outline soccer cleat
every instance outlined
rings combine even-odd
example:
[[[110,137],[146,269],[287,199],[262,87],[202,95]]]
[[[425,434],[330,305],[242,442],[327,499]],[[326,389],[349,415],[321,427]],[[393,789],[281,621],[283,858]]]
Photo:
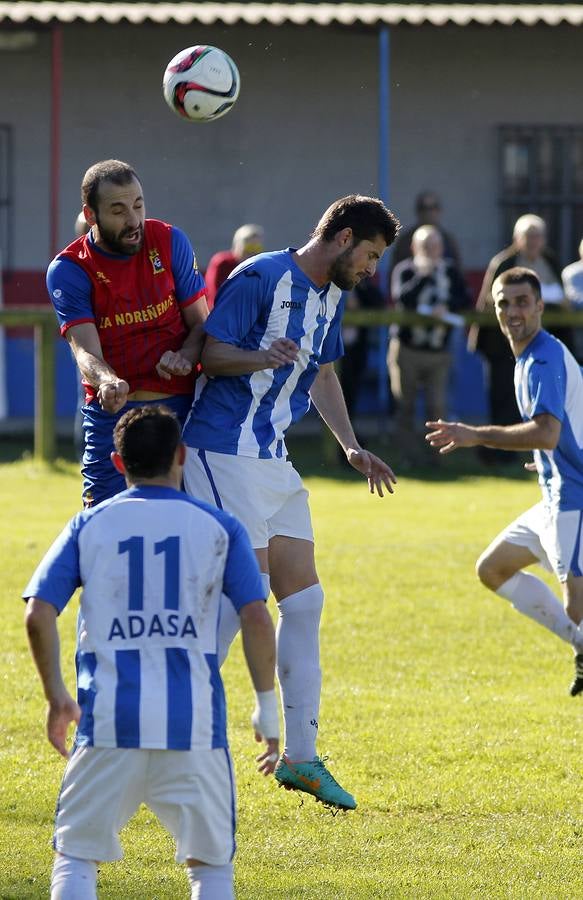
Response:
[[[326,805],[341,809],[352,810],[356,808],[356,802],[353,796],[344,790],[333,777],[324,765],[324,760],[317,756],[310,760],[293,763],[283,754],[279,760],[274,772],[275,779],[288,790],[298,790],[312,795],[319,801]]]
[[[570,686],[570,696],[576,696],[582,692],[583,692],[583,653],[576,653],[574,658],[575,662],[575,676]]]

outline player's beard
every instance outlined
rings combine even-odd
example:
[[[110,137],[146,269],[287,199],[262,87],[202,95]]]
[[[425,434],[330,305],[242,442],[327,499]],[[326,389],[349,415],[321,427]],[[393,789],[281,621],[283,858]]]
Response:
[[[353,268],[350,264],[354,247],[352,246],[344,251],[335,259],[330,268],[329,275],[329,280],[339,287],[342,290],[351,290],[363,277],[365,273],[355,273]]]
[[[97,214],[95,214],[96,223],[99,230],[100,239],[110,252],[123,255],[135,255],[142,249],[144,236],[144,227],[142,222],[137,229],[127,228],[118,233],[112,231],[104,227]],[[134,244],[128,244],[123,241],[124,236],[131,234],[137,230],[140,232],[140,240]]]

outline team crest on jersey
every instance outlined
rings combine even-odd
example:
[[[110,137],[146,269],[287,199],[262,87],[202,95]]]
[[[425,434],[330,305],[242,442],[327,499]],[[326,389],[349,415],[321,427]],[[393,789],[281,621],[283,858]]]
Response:
[[[107,284],[111,283],[109,278],[102,272],[97,270],[96,275],[97,280],[101,282],[102,283]]]
[[[153,272],[155,275],[164,272],[165,270],[160,257],[159,251],[155,247],[149,251],[149,258],[152,265]]]

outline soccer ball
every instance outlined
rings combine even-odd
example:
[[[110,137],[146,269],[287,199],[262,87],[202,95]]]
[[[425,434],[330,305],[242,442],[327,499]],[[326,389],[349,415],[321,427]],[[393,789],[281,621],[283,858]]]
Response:
[[[238,70],[234,62],[225,52],[218,48],[204,45],[197,45],[181,51],[170,61],[164,73],[163,82],[163,94],[168,105],[176,114],[188,121],[201,122],[212,121],[226,114],[234,104],[239,94],[240,86],[240,78]]]

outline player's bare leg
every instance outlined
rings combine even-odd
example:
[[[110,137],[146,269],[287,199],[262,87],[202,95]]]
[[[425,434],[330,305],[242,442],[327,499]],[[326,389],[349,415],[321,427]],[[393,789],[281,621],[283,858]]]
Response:
[[[515,574],[521,570],[538,562],[537,557],[527,548],[507,541],[497,537],[481,554],[476,564],[476,573],[483,584],[492,591],[497,592],[501,586]]]
[[[483,584],[494,592],[510,601],[515,609],[542,625],[574,648],[576,673],[570,691],[573,696],[583,691],[583,641],[579,623],[583,617],[583,578],[570,575],[563,586],[564,606],[545,582],[533,575],[521,570],[540,561],[528,548],[497,538],[480,557],[476,565],[476,572]]]
[[[284,752],[275,770],[275,778],[287,788],[300,790],[311,794],[323,802],[339,808],[352,809],[357,805],[354,798],[339,786],[316,753],[316,746],[321,688],[321,674],[319,654],[319,627],[323,601],[323,592],[318,580],[314,557],[314,546],[311,541],[279,536],[269,542],[269,563],[271,586],[279,606],[279,618],[276,631],[277,649],[277,672],[280,685],[285,726],[285,745]]]

